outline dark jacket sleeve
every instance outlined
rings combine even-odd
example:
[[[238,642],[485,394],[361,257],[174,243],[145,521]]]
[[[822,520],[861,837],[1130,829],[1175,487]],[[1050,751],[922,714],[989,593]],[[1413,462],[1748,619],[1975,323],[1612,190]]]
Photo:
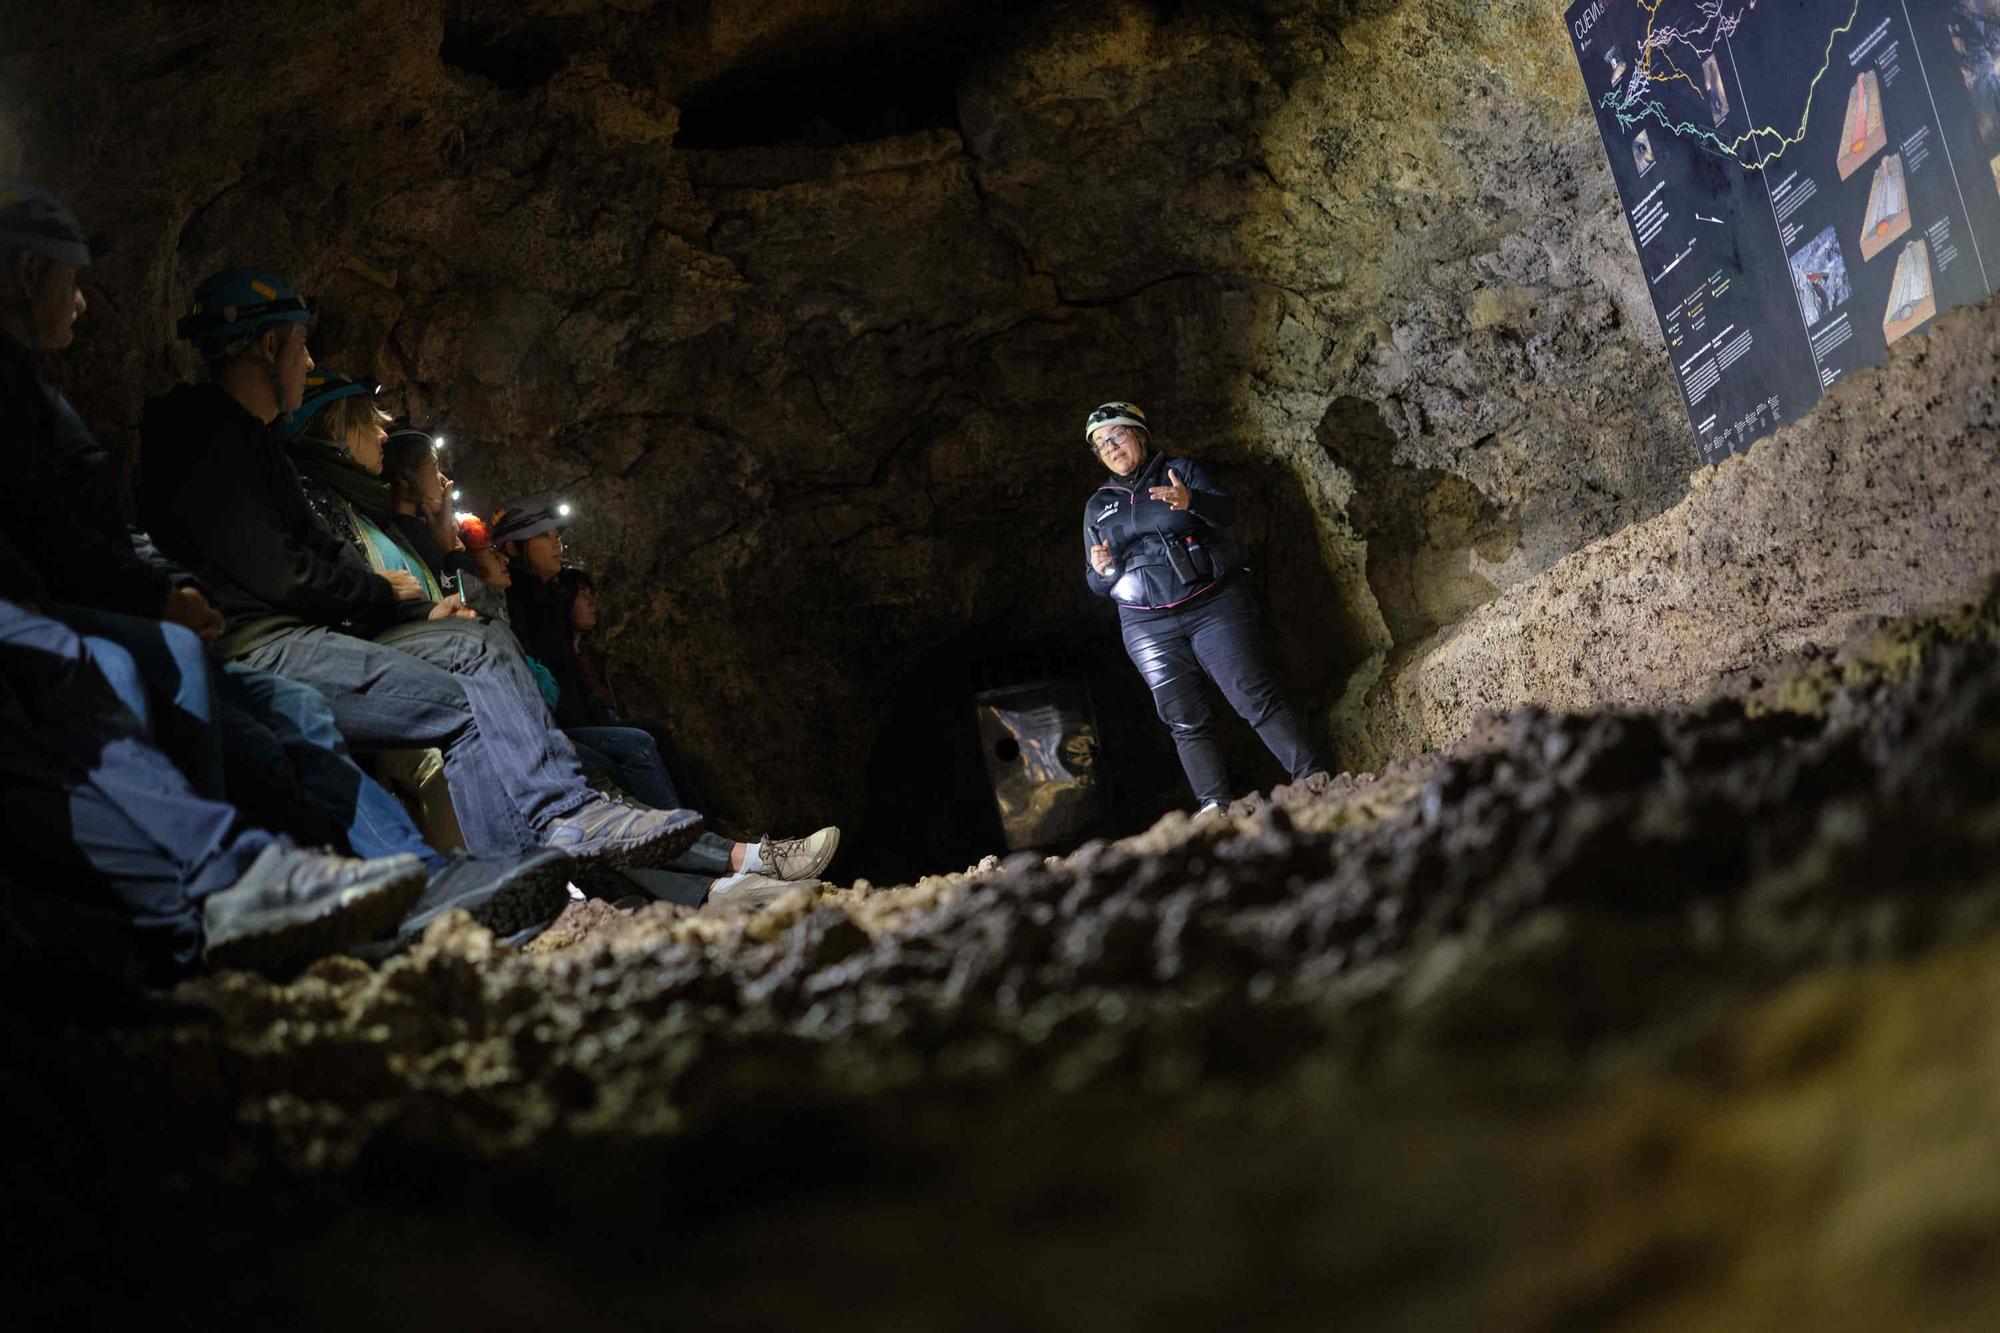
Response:
[[[1213,527],[1233,527],[1237,517],[1237,506],[1234,497],[1218,483],[1197,463],[1185,458],[1171,460],[1171,467],[1190,491],[1190,512]]]
[[[1086,584],[1095,595],[1108,597],[1117,576],[1116,565],[1112,577],[1099,576],[1090,559],[1090,550],[1101,541],[1097,527],[1091,519],[1094,496],[1086,501],[1084,512],[1083,537]]]
[[[11,363],[0,374],[0,423],[6,434],[4,449],[13,458],[6,484],[0,487],[0,522],[19,557],[36,567],[51,599],[146,618],[160,618],[172,583],[140,559],[126,538],[123,506],[103,478],[106,459],[79,420],[61,418],[46,389],[24,369]]]
[[[456,573],[476,573],[476,567],[467,553],[461,549],[446,553],[429,526],[420,516],[398,513],[394,517],[399,533],[436,576],[442,577]]]
[[[107,530],[102,515],[77,508],[74,498],[94,506],[94,499],[53,493],[50,478],[15,478],[0,491],[0,522],[18,551],[36,563],[51,599],[149,619],[159,619],[173,585],[167,576],[141,560],[129,542]]]
[[[0,599],[22,606],[33,606],[46,610],[49,594],[38,570],[7,538],[4,532],[0,532]]]
[[[351,619],[381,625],[408,618],[409,607],[400,607],[393,588],[312,518],[287,460],[272,450],[257,451],[257,441],[238,439],[204,453],[173,488],[170,501],[180,529],[197,549],[189,554],[197,568],[211,568],[278,611],[322,624],[337,624]]]

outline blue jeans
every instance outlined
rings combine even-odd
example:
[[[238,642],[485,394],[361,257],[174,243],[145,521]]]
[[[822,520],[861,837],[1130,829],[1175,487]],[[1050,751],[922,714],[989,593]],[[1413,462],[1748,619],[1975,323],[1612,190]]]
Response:
[[[420,856],[435,871],[444,860],[426,844],[399,802],[355,764],[324,700],[310,687],[235,662],[214,666],[201,639],[183,626],[87,608],[64,606],[61,619],[82,631],[92,656],[120,696],[145,724],[167,715],[178,720],[179,743],[169,747],[201,794],[224,800],[224,755],[234,762],[238,778],[256,783],[258,790],[232,793],[241,804],[256,804],[276,825],[286,808],[306,807],[319,817],[311,831],[313,841],[342,836],[355,855],[371,859],[406,852]],[[283,825],[303,838],[309,834],[293,820]]]
[[[310,686],[232,661],[219,667],[215,689],[231,757],[242,756],[259,772],[285,771],[295,776],[305,800],[340,824],[352,853],[369,860],[407,852],[424,860],[432,874],[444,866],[446,860],[427,844],[400,802],[355,763],[324,699]]]
[[[81,636],[61,622],[0,600],[0,754],[0,823],[18,854],[63,876],[80,868],[118,903],[146,940],[184,967],[198,960],[202,938],[201,899],[236,882],[265,848],[281,840],[247,825],[233,808],[198,795],[171,761],[150,742],[138,714],[123,704],[95,665]]]
[[[177,624],[79,606],[65,605],[55,608],[55,616],[81,633],[105,676],[129,707],[135,705],[134,690],[150,707],[133,709],[159,745],[179,762],[198,792],[219,800],[224,796],[223,747],[215,727],[217,712],[207,647],[195,632]],[[106,653],[99,645],[108,644],[124,651],[120,654]],[[129,674],[136,667],[138,682]]]
[[[619,726],[565,727],[585,768],[609,778],[641,801],[658,809],[679,808],[680,798],[652,734],[637,728]],[[701,904],[713,879],[731,874],[730,857],[734,847],[732,840],[704,831],[688,850],[659,869],[625,874],[656,898],[692,906]]]
[[[551,722],[513,635],[504,626],[457,618],[396,626],[369,640],[318,627],[294,629],[242,656],[243,663],[312,686],[324,699],[340,732],[357,751],[435,746],[442,751],[454,806],[469,850],[481,854],[518,853],[536,848],[551,821],[581,812],[597,799],[586,785],[571,746]]]
[[[585,769],[598,768],[642,802],[657,809],[680,809],[680,798],[652,737],[644,731],[615,725],[565,727],[563,732],[574,742]]]

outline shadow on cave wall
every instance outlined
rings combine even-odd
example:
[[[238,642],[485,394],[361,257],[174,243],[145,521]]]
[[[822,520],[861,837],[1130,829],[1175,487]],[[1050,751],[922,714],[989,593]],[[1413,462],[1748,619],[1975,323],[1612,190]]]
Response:
[[[1317,438],[1329,456],[1353,477],[1355,489],[1348,505],[1348,519],[1367,547],[1367,579],[1396,648],[1406,646],[1453,622],[1497,593],[1495,585],[1475,569],[1473,555],[1493,562],[1503,558],[1519,543],[1519,520],[1509,521],[1476,487],[1458,475],[1440,469],[1399,465],[1392,458],[1397,441],[1375,402],[1344,395],[1331,404],[1320,425]]]

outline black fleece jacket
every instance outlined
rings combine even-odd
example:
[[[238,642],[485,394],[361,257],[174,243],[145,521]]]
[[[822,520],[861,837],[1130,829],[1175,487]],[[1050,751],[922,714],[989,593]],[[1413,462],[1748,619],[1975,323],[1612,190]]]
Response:
[[[1229,573],[1224,544],[1215,541],[1216,531],[1235,523],[1236,500],[1191,459],[1151,453],[1130,477],[1109,476],[1086,504],[1084,518],[1085,576],[1091,591],[1134,611],[1173,607],[1204,593]],[[1212,576],[1191,581],[1179,577],[1168,557],[1169,542],[1185,548],[1192,544],[1212,558]],[[1169,486],[1171,472],[1190,490],[1190,508],[1179,512],[1150,496],[1150,488]],[[1114,563],[1109,577],[1098,574],[1089,559],[1090,548],[1101,542],[1109,546]]]
[[[32,352],[0,332],[0,470],[8,480],[0,490],[0,527],[19,561],[32,568],[40,587],[36,602],[64,602],[146,618],[159,618],[176,579],[165,563],[144,558],[127,521],[121,460],[100,444],[68,402],[37,375]]]
[[[209,587],[213,604],[222,612],[233,651],[255,646],[240,631],[254,632],[259,622],[305,622],[369,636],[393,624],[428,616],[428,601],[398,601],[388,581],[372,571],[358,551],[325,528],[306,501],[294,466],[265,426],[216,385],[183,385],[147,405],[141,427],[140,519],[164,552],[188,565]]]

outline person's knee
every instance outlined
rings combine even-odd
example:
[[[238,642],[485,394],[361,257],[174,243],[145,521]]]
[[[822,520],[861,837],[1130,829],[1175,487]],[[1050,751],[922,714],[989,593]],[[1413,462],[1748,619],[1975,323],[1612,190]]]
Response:
[[[210,683],[210,667],[205,644],[198,634],[182,625],[162,622],[160,626],[163,645],[175,668],[177,678],[174,703],[182,710],[205,721],[212,718],[214,710],[213,693]]]
[[[1156,709],[1161,721],[1167,725],[1176,738],[1199,738],[1209,734],[1212,721],[1211,711],[1205,699],[1197,692],[1178,692],[1170,694],[1155,694]]]
[[[125,648],[109,640],[94,636],[85,636],[84,643],[88,656],[117,697],[134,715],[143,727],[151,728],[152,716],[143,676],[133,655]]]

